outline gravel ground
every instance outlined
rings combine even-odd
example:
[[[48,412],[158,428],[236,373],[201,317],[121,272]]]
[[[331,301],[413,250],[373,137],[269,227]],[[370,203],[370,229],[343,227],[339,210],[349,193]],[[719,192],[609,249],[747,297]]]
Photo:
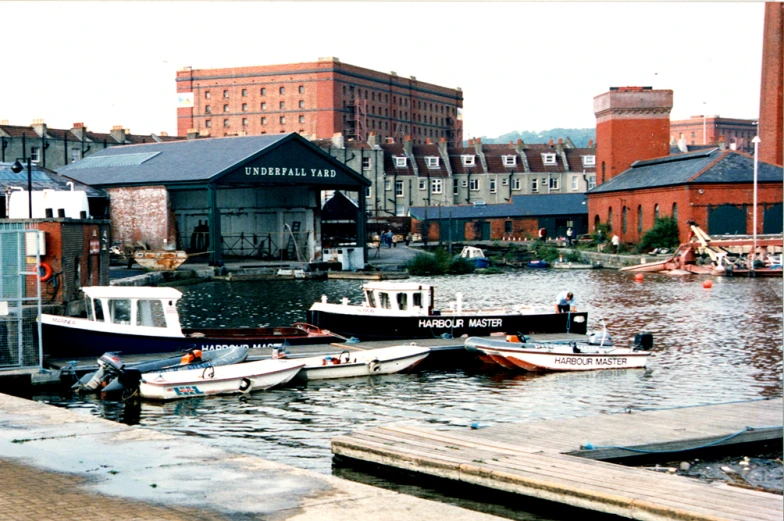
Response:
[[[717,460],[704,461],[697,459],[682,461],[676,461],[645,468],[656,471],[673,473],[702,480],[707,482],[722,481],[735,485],[780,494],[784,493],[784,467],[781,453],[773,453],[753,456],[729,457]]]

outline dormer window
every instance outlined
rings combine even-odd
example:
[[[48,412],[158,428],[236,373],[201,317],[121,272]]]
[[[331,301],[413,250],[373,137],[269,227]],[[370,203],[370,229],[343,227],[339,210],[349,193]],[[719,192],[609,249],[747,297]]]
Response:
[[[556,154],[554,153],[543,153],[542,156],[543,161],[544,165],[556,165]]]
[[[396,168],[405,168],[407,165],[407,157],[403,156],[398,156],[394,157],[394,163]]]
[[[584,155],[586,156],[581,156],[582,158],[583,166],[595,166],[595,155]]]
[[[462,163],[463,166],[475,166],[475,155],[461,155]]]
[[[504,155],[502,156],[503,166],[507,167],[511,167],[516,166],[516,161],[517,157],[514,155]]]
[[[426,156],[425,159],[426,166],[431,169],[438,168],[439,168],[439,162],[440,158],[436,156]]]

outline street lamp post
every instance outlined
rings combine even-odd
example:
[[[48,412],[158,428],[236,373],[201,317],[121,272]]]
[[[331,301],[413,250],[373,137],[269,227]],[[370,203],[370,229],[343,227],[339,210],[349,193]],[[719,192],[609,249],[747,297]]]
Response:
[[[754,158],[753,181],[753,236],[752,257],[750,270],[749,272],[750,276],[755,276],[754,267],[756,259],[757,229],[757,191],[758,169],[758,146],[761,141],[759,136],[755,136],[752,141],[754,145]]]
[[[27,172],[27,176],[28,206],[28,218],[32,219],[32,198],[31,175],[31,159],[28,157],[26,160]],[[23,170],[23,166],[19,161],[18,158],[11,167],[12,171],[17,174]]]

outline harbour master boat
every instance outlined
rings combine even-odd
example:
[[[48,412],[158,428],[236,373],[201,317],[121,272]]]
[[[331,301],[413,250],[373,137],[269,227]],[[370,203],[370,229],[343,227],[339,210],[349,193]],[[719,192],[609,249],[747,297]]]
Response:
[[[606,333],[591,334],[587,342],[561,341],[533,342],[526,338],[521,339],[514,335],[507,335],[506,340],[500,340],[470,337],[464,341],[467,351],[476,353],[479,359],[486,363],[498,365],[507,369],[520,369],[533,372],[556,371],[578,371],[612,369],[644,368],[651,353],[653,338],[651,334],[644,332],[636,335],[631,347],[619,347],[614,345],[610,336]]]
[[[559,313],[522,306],[516,308],[464,309],[461,292],[456,294],[456,301],[447,309],[435,309],[434,286],[419,283],[379,281],[366,283],[362,286],[365,301],[359,305],[351,305],[348,298],[342,299],[341,303],[329,303],[326,296],[322,296],[321,301],[313,304],[308,312],[308,322],[318,327],[334,331],[344,336],[357,338],[362,341],[385,339],[442,338],[456,338],[462,336],[486,336],[497,332],[515,334],[544,333],[567,333],[585,334],[587,330],[587,312]]]
[[[83,288],[87,318],[41,314],[42,343],[44,352],[52,358],[98,357],[108,350],[126,355],[175,352],[198,349],[204,352],[236,346],[244,346],[250,349],[268,348],[279,345],[297,345],[324,344],[338,341],[341,337],[304,323],[297,323],[290,327],[243,328],[203,328],[181,329],[176,303],[182,296],[181,291],[168,287],[93,286]]]

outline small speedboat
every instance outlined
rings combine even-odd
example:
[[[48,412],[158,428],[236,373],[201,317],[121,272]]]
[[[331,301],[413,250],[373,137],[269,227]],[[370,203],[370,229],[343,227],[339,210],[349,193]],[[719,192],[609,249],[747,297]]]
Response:
[[[390,374],[409,370],[426,358],[430,352],[429,348],[412,344],[359,351],[343,351],[342,353],[323,356],[296,358],[291,359],[305,364],[295,378],[300,380],[333,379],[373,375]]]
[[[599,335],[603,340],[594,336],[587,342],[556,342],[552,341],[542,342],[532,342],[526,337],[521,339],[514,335],[507,335],[506,340],[500,340],[472,337],[465,339],[465,348],[474,353],[484,362],[497,365],[511,370],[520,369],[532,372],[559,371],[578,371],[612,369],[644,368],[650,356],[653,342],[651,333],[638,333],[630,347],[619,347],[614,345],[607,335]]]
[[[104,353],[97,361],[98,367],[96,371],[86,374],[71,387],[76,390],[82,392],[98,391],[106,394],[118,392],[133,392],[137,387],[143,373],[154,371],[176,371],[205,368],[215,366],[234,364],[244,362],[248,355],[248,348],[244,346],[232,346],[221,350],[203,352],[197,349],[192,349],[180,356],[172,356],[149,361],[132,364],[125,364],[115,352]]]
[[[206,368],[171,372],[161,371],[142,374],[139,384],[139,393],[142,398],[154,400],[169,400],[205,396],[239,394],[268,389],[289,382],[301,369],[306,364],[294,359],[267,359],[263,360]]]
[[[527,266],[531,268],[546,268],[551,267],[549,263],[543,260],[532,260],[527,262]]]

